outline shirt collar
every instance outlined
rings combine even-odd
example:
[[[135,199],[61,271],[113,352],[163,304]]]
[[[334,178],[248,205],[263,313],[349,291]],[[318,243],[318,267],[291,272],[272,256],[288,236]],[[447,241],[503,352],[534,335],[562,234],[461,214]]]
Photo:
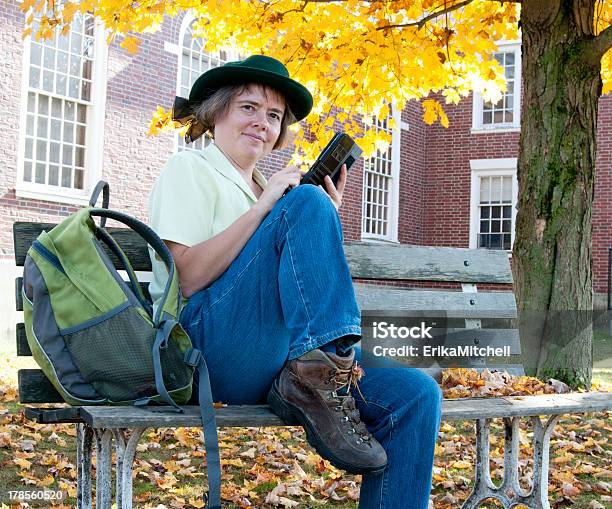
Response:
[[[250,187],[238,171],[224,154],[214,143],[211,143],[201,151],[201,155],[210,162],[214,169],[234,183],[253,201],[258,201]],[[255,168],[253,172],[253,179],[263,190],[267,183],[264,176]]]

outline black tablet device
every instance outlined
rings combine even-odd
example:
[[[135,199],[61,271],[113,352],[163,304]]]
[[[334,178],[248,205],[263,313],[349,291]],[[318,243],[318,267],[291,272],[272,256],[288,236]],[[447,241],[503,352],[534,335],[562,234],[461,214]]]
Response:
[[[340,175],[341,165],[346,164],[348,170],[361,154],[362,150],[351,137],[343,132],[337,132],[322,152],[306,174],[301,178],[300,185],[304,184],[321,185],[325,188],[324,181],[324,176],[329,175],[336,186]]]

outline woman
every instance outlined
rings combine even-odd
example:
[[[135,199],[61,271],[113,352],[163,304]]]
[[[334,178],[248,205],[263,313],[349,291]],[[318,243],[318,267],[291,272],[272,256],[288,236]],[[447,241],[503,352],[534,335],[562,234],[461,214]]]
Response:
[[[275,173],[267,182],[255,167],[257,162],[284,143],[289,125],[307,116],[312,106],[312,95],[300,84],[290,78],[285,67],[274,58],[258,55],[205,72],[193,85],[188,99],[175,103],[175,117],[190,124],[187,138],[193,140],[208,131],[215,141],[200,152],[187,151],[171,156],[154,187],[149,202],[151,224],[174,255],[183,294],[188,299],[179,320],[207,361],[214,400],[234,404],[253,404],[267,401],[282,418],[303,424],[310,442],[322,456],[350,472],[363,474],[359,508],[423,509],[428,506],[434,447],[440,416],[440,389],[432,379],[415,369],[367,368],[358,388],[363,396],[354,397],[355,381],[359,375],[352,346],[360,337],[360,316],[342,246],[343,237],[337,210],[341,205],[347,170],[343,167],[337,189],[327,176],[325,190],[312,186],[298,186],[302,174],[292,165]],[[154,259],[151,295],[157,298],[167,277],[161,261]]]

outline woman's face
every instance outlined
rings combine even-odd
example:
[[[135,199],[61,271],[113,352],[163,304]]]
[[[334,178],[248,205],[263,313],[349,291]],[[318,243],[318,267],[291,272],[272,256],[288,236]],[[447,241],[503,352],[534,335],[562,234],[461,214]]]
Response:
[[[243,168],[247,168],[271,152],[280,134],[281,124],[285,108],[284,98],[274,90],[260,85],[252,85],[244,91],[233,98],[227,114],[215,122],[214,133],[215,144]]]

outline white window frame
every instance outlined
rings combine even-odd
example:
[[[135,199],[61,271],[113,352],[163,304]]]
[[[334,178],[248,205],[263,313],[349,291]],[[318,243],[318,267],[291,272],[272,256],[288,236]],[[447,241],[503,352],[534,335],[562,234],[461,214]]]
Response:
[[[497,159],[484,159],[470,160],[471,176],[470,209],[470,221],[469,248],[477,248],[477,237],[479,230],[480,219],[479,214],[480,192],[480,179],[483,177],[500,176],[512,176],[512,210],[511,219],[512,223],[511,234],[511,249],[506,252],[511,253],[515,237],[516,221],[516,215],[518,199],[517,158],[501,158]]]
[[[475,90],[473,94],[473,104],[472,125],[471,134],[478,134],[494,132],[498,133],[505,132],[520,132],[520,127],[522,79],[521,66],[521,41],[507,41],[509,42],[498,43],[498,48],[496,53],[510,52],[514,52],[515,58],[514,96],[513,123],[497,124],[483,124],[483,109],[484,101],[481,94]]]
[[[365,166],[363,178],[361,208],[362,209],[360,231],[361,229],[361,240],[368,242],[389,242],[398,243],[399,192],[401,145],[401,134],[403,129],[407,130],[408,126],[401,119],[401,111],[397,107],[392,107],[392,116],[395,122],[396,127],[392,130],[391,171],[391,195],[390,204],[389,227],[387,235],[380,235],[369,233],[365,233],[363,229],[365,209]]]
[[[183,41],[187,29],[196,18],[195,14],[192,12],[188,12],[183,18],[179,32],[178,39],[178,43],[171,43],[166,41],[164,44],[165,51],[175,55],[177,59],[176,89],[176,95],[180,95],[182,64]],[[234,50],[225,49],[228,56],[228,61],[240,60],[240,55]],[[173,153],[177,153],[179,150],[179,135],[174,136]]]
[[[16,197],[62,203],[80,206],[88,204],[91,192],[102,176],[104,147],[104,125],[107,79],[107,66],[108,46],[106,40],[106,31],[99,19],[94,19],[94,55],[92,74],[91,104],[89,108],[88,120],[86,130],[84,173],[84,184],[82,190],[24,181],[24,163],[29,82],[30,56],[32,33],[23,39],[24,48],[22,62],[21,96],[18,147],[16,193]],[[50,97],[65,97],[49,93]],[[25,17],[30,15],[31,9]]]

